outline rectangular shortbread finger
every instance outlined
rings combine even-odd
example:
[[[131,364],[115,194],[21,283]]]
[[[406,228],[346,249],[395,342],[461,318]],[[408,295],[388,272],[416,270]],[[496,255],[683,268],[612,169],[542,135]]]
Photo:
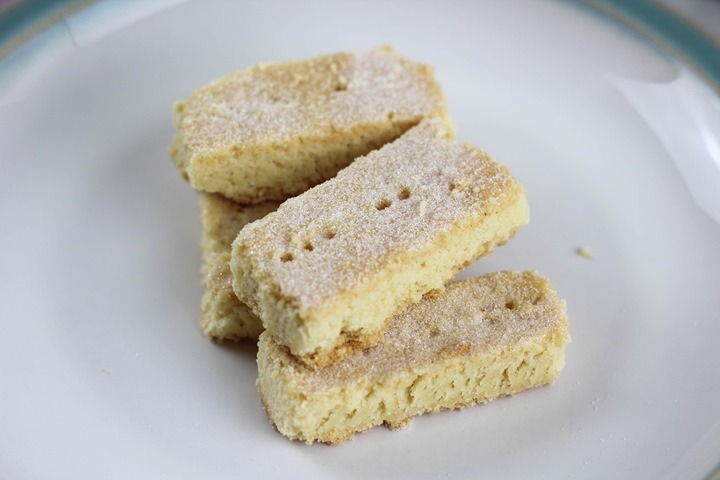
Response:
[[[371,151],[394,139],[425,118],[448,116],[445,98],[430,66],[414,62],[398,54],[391,47],[381,47],[366,53],[339,53],[301,61],[262,64],[227,76],[194,91],[187,100],[175,106],[174,122],[177,130],[171,151],[171,157],[185,178],[198,190],[218,193],[242,203],[256,203],[266,200],[284,200],[332,177],[355,158]]]
[[[243,229],[233,244],[231,266],[234,278],[233,287],[238,297],[256,312],[267,329],[305,363],[321,367],[331,364],[357,350],[374,345],[380,338],[392,315],[434,289],[439,289],[462,268],[506,241],[528,220],[528,207],[524,191],[507,169],[471,145],[462,146],[446,138],[452,135],[440,120],[426,120],[392,143],[357,160],[334,178],[286,202],[275,212]]]
[[[553,382],[564,365],[564,349],[569,340],[564,302],[558,299],[549,281],[532,272],[499,272],[450,284],[444,293],[427,296],[395,317],[385,336],[377,346],[355,354],[332,366],[318,370],[305,366],[294,358],[266,331],[260,337],[258,359],[259,374],[258,389],[269,418],[278,431],[289,438],[311,442],[340,443],[354,434],[384,423],[392,427],[404,427],[415,415],[477,404]]]
[[[238,300],[232,289],[232,276],[229,263],[231,255],[231,244],[243,226],[268,214],[277,209],[280,203],[270,202],[249,206],[240,204],[215,194],[202,194],[200,198],[201,221],[202,227],[201,249],[203,259],[202,270],[204,291],[201,302],[201,327],[206,336],[215,340],[238,340],[244,338],[257,339],[263,329],[260,319],[243,303]]]

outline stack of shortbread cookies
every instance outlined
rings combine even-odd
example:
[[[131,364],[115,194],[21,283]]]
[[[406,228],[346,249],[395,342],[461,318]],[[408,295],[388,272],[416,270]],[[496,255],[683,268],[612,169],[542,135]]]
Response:
[[[374,426],[405,427],[414,415],[472,405],[552,382],[564,366],[564,349],[569,340],[565,307],[548,281],[533,272],[500,272],[448,284],[458,272],[512,237],[528,220],[528,206],[524,190],[505,167],[471,144],[457,144],[443,93],[430,67],[407,59],[387,46],[359,54],[340,53],[302,61],[260,65],[228,76],[196,90],[175,108],[176,134],[170,154],[184,178],[201,193],[202,242],[204,286],[201,326],[207,336],[216,340],[259,339],[257,387],[272,425],[290,439],[338,443]]]

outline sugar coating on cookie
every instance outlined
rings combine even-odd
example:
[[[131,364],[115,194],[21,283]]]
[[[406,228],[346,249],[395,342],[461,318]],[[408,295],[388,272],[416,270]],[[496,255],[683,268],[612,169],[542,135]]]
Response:
[[[446,102],[439,84],[435,81],[433,68],[407,59],[388,47],[381,47],[366,53],[339,53],[301,61],[263,64],[227,76],[194,91],[187,100],[176,104],[174,122],[177,130],[171,150],[171,157],[185,178],[198,190],[218,193],[242,203],[286,199],[330,178],[353,160],[393,140],[423,119],[431,117],[447,118]]]
[[[231,264],[236,294],[262,318],[264,326],[302,362],[320,367],[334,363],[355,351],[376,344],[393,314],[419,299],[430,290],[439,289],[461,269],[506,241],[528,220],[528,207],[524,191],[506,168],[475,147],[452,142],[452,129],[439,120],[426,120],[392,143],[356,161],[332,179],[286,202],[275,212],[243,229],[234,243]]]
[[[260,336],[258,359],[259,372],[258,389],[269,418],[278,431],[289,438],[312,442],[340,443],[354,434],[384,423],[394,428],[406,426],[413,416],[482,403],[554,381],[564,365],[564,350],[569,338],[564,302],[558,298],[549,281],[532,272],[499,272],[450,284],[444,293],[428,296],[395,316],[384,337],[377,346],[357,353],[325,369],[313,369],[299,362],[267,332]]]
[[[250,206],[242,205],[215,194],[202,194],[200,198],[201,221],[202,227],[201,247],[203,263],[202,270],[204,291],[201,302],[201,317],[200,324],[203,331],[208,337],[218,341],[229,340],[233,341],[245,338],[257,339],[263,330],[261,321],[244,303],[240,302],[232,289],[232,276],[229,263],[231,256],[231,244],[243,226],[268,214],[277,209],[280,203],[270,202]]]

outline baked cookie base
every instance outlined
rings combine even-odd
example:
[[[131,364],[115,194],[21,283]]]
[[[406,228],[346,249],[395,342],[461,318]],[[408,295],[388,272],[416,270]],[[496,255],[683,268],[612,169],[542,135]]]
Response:
[[[509,239],[530,218],[525,192],[505,167],[474,147],[454,143],[452,128],[437,120],[426,120],[392,143],[356,161],[331,180],[287,201],[274,213],[242,230],[234,243],[231,263],[235,293],[262,318],[264,326],[302,362],[320,368],[330,365],[358,350],[374,345],[380,338],[391,316],[419,299],[429,291],[440,288],[460,270]]]
[[[177,131],[169,154],[184,178],[197,190],[219,193],[240,203],[248,204],[274,200],[280,201],[300,193],[332,177],[355,159],[395,139],[424,119],[434,117],[449,119],[445,99],[431,67],[410,60],[398,54],[390,47],[381,47],[365,53],[340,53],[299,61],[263,64],[228,75],[196,90],[188,99],[175,105],[174,121]]]
[[[216,341],[234,341],[246,338],[257,339],[264,329],[260,320],[249,307],[239,300],[232,289],[232,274],[230,269],[231,245],[241,228],[248,223],[258,219],[275,210],[280,204],[271,202],[252,206],[242,205],[215,194],[201,194],[200,205],[202,230],[201,245],[203,263],[201,268],[204,290],[201,302],[201,312],[200,325],[205,335]]]
[[[549,282],[532,272],[501,272],[450,284],[444,293],[429,296],[395,317],[384,338],[376,347],[357,353],[341,362],[321,370],[312,369],[299,362],[266,331],[260,337],[258,359],[259,372],[258,389],[270,421],[279,432],[291,439],[336,444],[377,425],[386,424],[392,428],[405,428],[413,416],[474,405],[553,382],[564,365],[564,349],[569,340],[564,302],[558,299]]]

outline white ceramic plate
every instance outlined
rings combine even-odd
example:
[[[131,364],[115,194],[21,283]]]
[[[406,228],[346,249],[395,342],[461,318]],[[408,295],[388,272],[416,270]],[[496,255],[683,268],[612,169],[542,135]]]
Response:
[[[180,4],[104,35],[102,10],[92,22],[81,15],[68,19],[63,27],[73,40],[53,68],[14,89],[0,110],[0,479],[193,478],[701,478],[716,469],[720,455],[720,243],[718,172],[719,97],[680,63],[639,36],[573,4],[535,1],[458,3],[327,2],[199,2]],[[502,269],[535,269],[550,278],[568,305],[573,340],[567,351],[567,365],[556,384],[477,407],[417,418],[409,431],[394,432],[379,427],[337,448],[289,441],[270,428],[256,393],[254,345],[219,346],[204,339],[197,324],[201,291],[197,197],[168,160],[171,105],[197,87],[224,74],[261,61],[302,58],[340,50],[364,50],[388,42],[409,56],[435,65],[463,140],[471,140],[507,164],[528,191],[532,221],[509,244],[463,272],[462,277]],[[589,261],[575,252],[586,246],[595,258]]]

